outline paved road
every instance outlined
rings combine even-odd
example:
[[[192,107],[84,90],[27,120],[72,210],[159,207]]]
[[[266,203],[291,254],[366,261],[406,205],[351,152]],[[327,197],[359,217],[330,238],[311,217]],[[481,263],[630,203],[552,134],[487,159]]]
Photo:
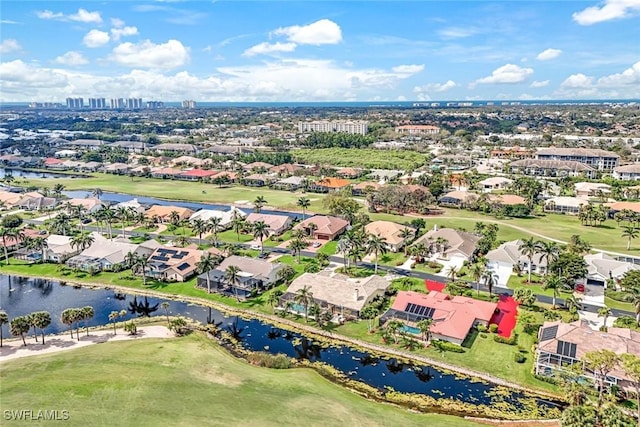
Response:
[[[449,279],[424,272],[401,269],[396,267],[379,265],[377,269],[393,274],[425,280],[427,279],[445,283],[450,281]],[[283,254],[289,254],[292,252],[285,248],[272,247],[264,246],[264,252]],[[612,315],[617,317],[624,316],[635,316],[635,313],[616,309],[612,309]],[[498,287],[493,287],[493,293],[513,295],[513,290],[506,288]],[[600,306],[583,303],[581,308],[585,311],[596,313]],[[538,301],[543,303],[552,304],[552,298],[545,295],[536,295]],[[161,235],[157,233],[146,233],[153,238],[160,237],[170,240],[174,239],[178,236],[166,235]],[[374,263],[368,262],[358,262],[357,266],[373,270],[375,267]],[[333,255],[329,257],[329,261],[340,264],[343,264],[343,257]],[[139,237],[144,235],[145,233],[130,231],[125,231],[125,236],[132,237]],[[317,253],[310,251],[301,251],[301,256],[310,257],[315,257]],[[26,219],[25,222],[37,225],[41,225],[43,221],[32,219]],[[87,225],[83,227],[87,231],[99,231],[98,227]],[[120,237],[123,231],[113,228],[114,237]],[[236,243],[237,246],[244,248],[249,248],[252,244],[242,243]],[[564,299],[556,298],[556,304],[560,305],[564,305]],[[488,288],[484,284],[480,284],[480,290],[488,292]],[[200,242],[198,238],[188,238],[193,243],[199,244]],[[476,282],[470,282],[476,288]]]

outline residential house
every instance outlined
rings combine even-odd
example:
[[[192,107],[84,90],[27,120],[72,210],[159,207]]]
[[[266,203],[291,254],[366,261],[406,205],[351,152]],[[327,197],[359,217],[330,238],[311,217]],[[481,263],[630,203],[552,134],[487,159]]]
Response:
[[[109,173],[118,175],[122,175],[127,173],[131,168],[131,166],[125,163],[113,163],[102,166],[102,172]]]
[[[197,147],[191,144],[171,143],[164,143],[149,148],[149,150],[162,153],[162,152],[183,153],[188,153],[193,154],[198,152]]]
[[[631,164],[622,166],[615,167],[613,170],[612,177],[619,180],[632,181],[640,180],[640,162],[635,164]]]
[[[161,246],[155,249],[148,258],[148,266],[145,271],[145,276],[158,280],[168,282],[183,282],[196,274],[197,266],[203,255],[203,251],[197,249],[181,248],[177,248]]]
[[[493,272],[497,278],[496,286],[506,287],[509,279],[514,272],[518,269],[521,271],[528,272],[529,266],[529,258],[520,251],[521,240],[515,240],[503,243],[499,247],[488,252],[485,256],[487,260],[487,269]],[[531,272],[537,274],[545,274],[547,270],[547,260],[541,253],[535,253],[531,260]]]
[[[509,163],[509,168],[513,173],[526,175],[537,176],[563,177],[567,176],[574,177],[584,177],[592,179],[597,178],[597,170],[593,167],[587,164],[578,161],[568,160],[527,159],[523,159]]]
[[[91,213],[95,212],[100,209],[103,205],[103,203],[100,199],[92,197],[93,198],[73,198],[66,200],[65,204],[72,206],[76,206],[81,207],[85,210],[86,213]]]
[[[438,200],[438,204],[441,206],[451,207],[464,208],[468,207],[472,205],[477,201],[479,197],[477,194],[465,191],[454,190],[441,196]]]
[[[584,364],[584,357],[587,353],[606,349],[618,354],[629,354],[640,356],[640,332],[625,328],[608,327],[607,332],[590,329],[586,321],[580,320],[570,323],[564,323],[560,320],[552,322],[544,322],[538,333],[539,343],[536,350],[535,361],[535,374],[550,376],[566,370],[575,365],[582,368],[582,375],[586,378],[595,379],[594,373]],[[605,386],[615,385],[626,391],[635,391],[634,381],[617,365],[605,377]]]
[[[351,187],[353,197],[354,196],[366,196],[368,193],[376,191],[382,187],[382,185],[376,182],[370,181],[365,181],[359,183]]]
[[[222,171],[212,176],[211,179],[214,180],[217,178],[222,178],[222,179],[226,178],[227,182],[230,183],[235,183],[238,179],[238,175],[236,172],[226,171]]]
[[[326,193],[339,190],[344,188],[350,185],[350,181],[340,178],[327,177],[322,179],[318,181],[313,182],[309,187],[309,191],[313,192],[322,193]]]
[[[9,192],[11,191],[0,190],[0,205],[4,205],[5,207],[12,208],[16,206],[20,201],[23,197],[23,195],[19,193]]]
[[[224,260],[219,266],[212,270],[198,276],[197,282],[197,286],[202,288],[207,289],[207,278],[208,276],[211,289],[214,292],[239,298],[246,299],[261,293],[273,287],[279,279],[279,273],[284,265],[280,263],[275,263],[255,258],[232,255]],[[240,269],[236,283],[230,282],[226,274],[227,270],[230,266],[234,266]]]
[[[175,178],[190,181],[202,181],[206,179],[209,179],[216,175],[219,171],[212,170],[196,169],[192,169],[190,170],[184,171],[178,174]]]
[[[465,261],[474,256],[480,236],[468,232],[447,228],[439,228],[435,227],[426,233],[415,241],[412,246],[422,243],[429,248],[435,259],[447,260],[453,265],[462,265]]]
[[[183,165],[184,166],[201,167],[207,164],[211,163],[211,159],[202,159],[191,156],[181,156],[171,160],[170,163],[173,166]]]
[[[122,140],[120,141],[116,141],[108,145],[114,148],[119,148],[129,153],[139,154],[145,151],[146,143],[142,141],[134,141]]]
[[[138,200],[137,198],[133,198],[132,200],[121,202],[117,204],[112,206],[112,208],[117,209],[121,208],[128,209],[134,212],[139,214],[141,213],[145,213],[146,209]]]
[[[279,308],[304,315],[304,305],[296,301],[296,297],[299,291],[306,288],[312,296],[313,303],[319,305],[321,309],[328,311],[337,323],[343,320],[359,318],[361,310],[378,297],[382,297],[389,286],[387,279],[377,275],[354,279],[338,274],[330,275],[323,273],[304,273],[291,283],[280,300]]]
[[[489,194],[488,197],[488,201],[493,205],[499,207],[507,206],[526,205],[527,202],[525,198],[521,196],[512,194]]]
[[[270,170],[270,169],[274,167],[274,165],[268,163],[262,162],[255,162],[244,165],[243,168],[245,171],[258,172],[266,172]]]
[[[607,203],[605,204],[609,209],[609,217],[613,217],[614,214],[623,210],[630,210],[637,213],[640,213],[640,202],[632,202],[622,201],[620,202]]]
[[[418,322],[424,319],[431,319],[430,335],[431,339],[442,340],[461,345],[474,327],[481,325],[487,327],[497,309],[497,303],[483,301],[461,296],[452,297],[443,293],[432,291],[428,294],[408,291],[400,291],[397,296],[392,306],[381,318],[381,323],[393,320],[401,320],[406,326],[404,330],[417,335],[421,334],[417,327]]]
[[[440,132],[440,128],[438,126],[430,125],[400,125],[395,128],[395,132],[402,134],[415,135],[436,135]]]
[[[516,146],[511,147],[505,147],[491,150],[490,155],[491,158],[506,159],[517,159],[534,158],[536,154],[534,150],[529,149],[522,147]]]
[[[579,198],[566,196],[556,196],[558,197],[553,197],[545,201],[543,208],[544,212],[559,213],[574,214],[578,214],[582,205],[588,204],[587,200]]]
[[[272,186],[273,188],[283,190],[291,191],[295,191],[301,188],[303,188],[306,182],[306,178],[302,177],[294,176],[289,176],[289,177],[281,179],[275,182]]]
[[[46,262],[61,263],[65,262],[69,258],[80,253],[80,248],[72,246],[70,243],[73,237],[53,234],[46,237],[46,245],[44,261]]]
[[[145,217],[154,219],[157,223],[169,223],[171,220],[171,216],[173,212],[177,212],[179,220],[189,219],[193,215],[194,211],[188,208],[176,206],[152,205],[145,213]]]
[[[200,219],[204,221],[208,221],[214,217],[220,218],[220,228],[222,230],[231,228],[235,218],[244,218],[248,215],[245,212],[233,206],[232,205],[228,211],[216,210],[203,209],[193,213],[189,219],[190,222],[192,222],[196,219]]]
[[[346,230],[349,225],[349,222],[339,217],[316,215],[301,222],[294,227],[295,230],[304,230],[306,234],[315,239],[322,240],[332,240]]]
[[[19,200],[15,206],[21,209],[31,211],[35,210],[39,211],[44,210],[51,210],[55,208],[58,202],[58,200],[54,197],[46,197],[41,194],[37,192],[30,192],[22,194],[23,197]]]
[[[481,191],[486,193],[498,190],[506,190],[510,187],[513,182],[511,179],[503,177],[495,176],[497,177],[491,177],[478,182],[476,187]]]
[[[586,198],[593,197],[602,197],[600,196],[608,197],[611,191],[611,186],[603,183],[591,182],[579,182],[574,184],[574,188],[576,197]]]
[[[618,260],[601,252],[596,253],[584,255],[584,258],[587,264],[588,274],[586,278],[586,284],[601,286],[607,289],[608,281],[618,282],[627,272],[635,270],[640,270],[640,265]]]
[[[93,231],[91,234],[95,241],[87,248],[83,250],[78,254],[68,259],[65,263],[68,267],[88,272],[111,271],[120,271],[127,268],[127,255],[130,253],[135,253],[141,256],[148,256],[160,244],[154,240],[150,240],[141,244],[135,244],[131,243],[126,239],[115,239],[111,240],[104,237],[99,233]]]
[[[392,252],[399,252],[406,245],[406,239],[402,237],[403,230],[407,229],[407,226],[389,221],[374,221],[369,223],[365,227],[365,232],[368,234],[373,234],[385,240],[385,244],[388,250]]]
[[[183,172],[179,169],[171,168],[158,168],[160,169],[156,169],[151,172],[151,177],[156,178],[164,179],[168,179],[175,178]]]
[[[246,218],[246,222],[250,224],[261,221],[265,223],[268,227],[269,233],[271,235],[279,235],[283,233],[290,228],[293,221],[292,217],[287,215],[270,214],[260,213],[250,213]]]
[[[280,177],[285,177],[294,175],[295,172],[302,169],[302,166],[288,163],[270,167],[269,172],[276,175]]]
[[[22,247],[26,239],[36,237],[40,235],[38,230],[26,228],[21,230],[22,236],[12,237],[0,238],[0,253],[2,253],[5,247],[9,253],[13,251],[17,250]]]
[[[266,175],[260,174],[253,174],[243,178],[242,181],[243,185],[254,187],[261,187],[270,184],[274,179]]]
[[[576,161],[587,165],[599,171],[610,171],[617,167],[619,162],[620,156],[614,152],[600,149],[582,148],[548,148],[540,149],[536,154],[536,159],[541,160],[566,161]]]
[[[336,174],[340,177],[348,179],[353,179],[357,178],[362,174],[362,170],[348,167],[344,167],[346,168],[341,168],[336,171]]]

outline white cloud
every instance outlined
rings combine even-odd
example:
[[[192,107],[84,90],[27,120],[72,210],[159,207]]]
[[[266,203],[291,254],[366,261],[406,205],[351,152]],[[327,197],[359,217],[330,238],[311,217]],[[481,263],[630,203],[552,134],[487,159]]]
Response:
[[[442,38],[446,39],[450,39],[465,38],[470,37],[479,33],[481,31],[477,28],[473,27],[450,27],[439,30],[438,33]]]
[[[557,58],[562,52],[561,50],[557,49],[549,48],[539,53],[536,57],[537,60],[541,61],[545,61]]]
[[[119,27],[113,28],[111,30],[111,34],[112,40],[117,41],[122,37],[130,36],[138,34],[138,30],[137,27],[133,26],[123,26]]]
[[[125,22],[122,20],[118,18],[111,18],[111,25],[116,28],[121,28],[125,26]]]
[[[0,54],[5,54],[21,50],[22,48],[18,41],[14,39],[4,39],[0,45]]]
[[[242,55],[245,56],[251,56],[268,54],[280,52],[291,52],[295,50],[298,44],[294,43],[281,43],[279,42],[273,43],[264,42],[253,46],[244,51]]]
[[[584,88],[591,87],[593,83],[593,77],[587,76],[581,73],[577,73],[572,75],[568,77],[561,83],[561,87],[566,88]]]
[[[100,47],[110,42],[110,38],[109,33],[95,29],[93,29],[86,34],[83,39],[83,44],[90,48],[95,48]]]
[[[81,53],[74,51],[69,51],[62,55],[55,58],[54,62],[58,64],[72,66],[76,66],[88,64],[89,62]]]
[[[296,25],[292,26],[279,28],[272,32],[273,35],[280,36],[286,36],[288,41],[300,44],[316,45],[337,44],[342,41],[342,34],[340,26],[331,20],[326,19],[322,19],[311,24],[303,26]]]
[[[574,21],[581,25],[590,25],[611,20],[626,18],[636,15],[640,12],[640,0],[605,0],[603,5],[588,7],[585,9],[572,15]]]
[[[598,85],[602,87],[619,87],[631,85],[637,85],[637,87],[640,87],[640,61],[638,61],[629,68],[625,70],[621,73],[614,74],[607,76],[602,77],[598,79]]]
[[[535,88],[540,88],[548,86],[550,82],[550,80],[545,80],[543,81],[533,81],[530,86],[530,87]]]
[[[491,75],[477,80],[474,82],[477,84],[512,84],[524,82],[524,81],[535,72],[532,68],[526,68],[513,64],[507,64],[494,70]]]
[[[90,12],[83,8],[79,8],[75,14],[65,15],[63,13],[59,12],[56,13],[49,10],[45,10],[36,12],[37,17],[41,19],[53,20],[68,21],[72,21],[86,23],[91,23],[98,24],[102,23],[102,18],[100,12]]]
[[[110,56],[112,60],[122,65],[130,67],[150,68],[157,69],[169,69],[176,68],[188,63],[190,57],[188,49],[178,40],[172,39],[162,44],[155,44],[148,39],[136,44],[128,42],[120,44],[114,48]]]
[[[416,74],[424,70],[425,67],[424,64],[413,64],[409,65],[401,65],[393,67],[392,70],[393,72],[401,74],[407,74],[411,75]]]
[[[20,22],[11,20],[7,20],[3,19],[4,20],[0,20],[0,24],[11,25],[15,25],[20,24]]]
[[[431,83],[420,86],[414,87],[413,92],[416,93],[442,92],[444,92],[458,86],[454,81],[450,80],[444,83]]]
[[[15,60],[10,62],[0,63],[0,74],[2,77],[2,92],[3,96],[13,96],[18,98],[22,96],[26,99],[28,98],[24,93],[25,90],[33,94],[37,94],[50,91],[53,88],[65,88],[68,84],[67,77],[61,72],[51,69],[34,67],[20,60]]]

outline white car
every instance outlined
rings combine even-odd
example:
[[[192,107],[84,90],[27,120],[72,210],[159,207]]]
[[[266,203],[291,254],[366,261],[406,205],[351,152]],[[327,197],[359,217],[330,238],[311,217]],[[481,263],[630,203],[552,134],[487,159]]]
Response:
[[[261,250],[261,246],[256,244],[254,244],[250,246],[250,249],[255,250]]]

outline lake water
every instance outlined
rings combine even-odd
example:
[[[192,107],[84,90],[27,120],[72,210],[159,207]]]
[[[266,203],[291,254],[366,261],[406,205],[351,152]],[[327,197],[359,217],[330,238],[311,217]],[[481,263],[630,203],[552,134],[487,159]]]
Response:
[[[158,199],[156,198],[104,191],[100,198],[100,200],[118,203],[132,200],[135,197],[142,205],[159,205],[166,206],[168,205],[184,207],[194,210],[206,209],[215,210],[221,210],[226,211],[230,209],[230,205],[215,204]],[[282,211],[274,211],[262,208],[261,212],[267,214],[286,215],[298,220],[302,217],[301,213]],[[80,198],[93,197],[90,191],[65,191],[62,193],[71,198]],[[242,211],[248,213],[253,212],[252,208],[238,207]]]
[[[77,177],[74,175],[62,174],[58,173],[46,172],[40,172],[20,170],[13,169],[7,168],[0,168],[0,179],[4,178],[7,175],[12,175],[15,179],[24,178],[70,178]]]
[[[491,394],[495,386],[457,377],[433,367],[402,363],[394,359],[385,360],[345,346],[321,346],[300,334],[287,331],[257,320],[247,320],[234,316],[226,316],[217,310],[183,302],[167,300],[169,304],[169,314],[185,316],[199,322],[215,324],[231,333],[249,350],[284,354],[293,357],[325,362],[354,378],[380,389],[390,387],[399,392],[424,394],[436,398],[450,398],[468,403],[489,405],[505,400],[504,396]],[[88,325],[93,326],[108,324],[109,313],[113,311],[128,310],[127,315],[119,320],[129,319],[138,316],[129,310],[134,298],[140,303],[145,301],[144,297],[115,293],[111,290],[101,288],[91,289],[70,286],[47,280],[0,275],[0,308],[6,311],[10,318],[41,310],[50,311],[53,323],[46,329],[46,333],[58,333],[67,331],[68,327],[60,322],[60,314],[64,309],[89,305],[94,308],[95,315]],[[165,315],[159,304],[165,300],[158,298],[147,298],[150,306],[158,305],[158,309],[152,315]],[[521,392],[514,391],[505,398],[518,408],[517,398],[525,396]],[[547,407],[556,406],[541,399],[537,404]],[[8,325],[3,325],[3,336],[9,337]]]

